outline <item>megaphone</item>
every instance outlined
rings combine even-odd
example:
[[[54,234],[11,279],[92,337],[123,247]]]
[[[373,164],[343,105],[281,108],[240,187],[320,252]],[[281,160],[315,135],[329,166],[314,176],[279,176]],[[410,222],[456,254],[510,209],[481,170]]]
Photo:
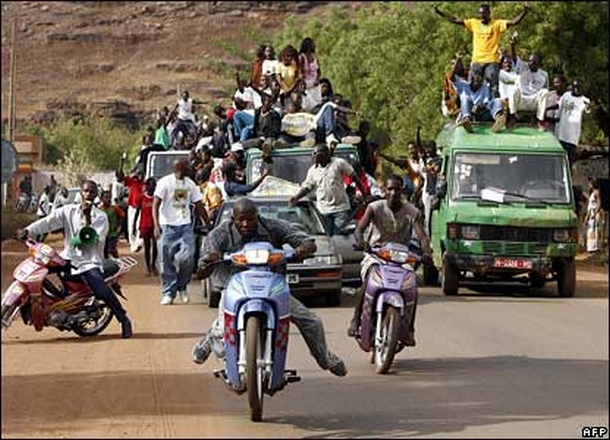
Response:
[[[72,238],[71,243],[73,246],[80,247],[89,247],[94,245],[98,242],[99,236],[95,229],[89,226],[85,226],[79,231],[78,235]]]

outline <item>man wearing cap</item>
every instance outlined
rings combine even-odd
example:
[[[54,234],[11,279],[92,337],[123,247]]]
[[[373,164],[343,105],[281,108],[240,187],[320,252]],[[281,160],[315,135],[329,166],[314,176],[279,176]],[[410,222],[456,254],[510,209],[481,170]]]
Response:
[[[316,205],[325,220],[329,235],[337,233],[349,222],[351,206],[344,184],[344,176],[348,176],[355,182],[362,194],[367,193],[352,167],[348,162],[341,158],[331,156],[328,146],[324,144],[318,144],[314,151],[314,158],[315,162],[309,169],[305,179],[296,195],[290,199],[290,204],[294,205],[300,199],[314,189],[316,190]]]
[[[105,283],[102,271],[104,247],[109,228],[108,218],[102,210],[94,206],[94,201],[98,194],[97,184],[93,181],[85,180],[81,187],[82,203],[64,205],[54,210],[47,216],[34,222],[25,228],[16,230],[15,235],[22,240],[29,235],[40,235],[62,228],[64,232],[64,248],[61,254],[62,258],[68,260],[72,266],[72,275],[79,275],[93,290],[95,297],[106,303],[122,326],[122,338],[130,338],[132,334],[132,325],[114,291]]]
[[[518,25],[524,18],[531,9],[529,5],[525,4],[521,13],[514,20],[491,20],[490,6],[487,4],[482,4],[479,9],[479,18],[462,19],[445,13],[440,10],[435,3],[433,6],[435,12],[449,22],[466,27],[473,34],[472,45],[472,55],[470,75],[477,72],[487,81],[489,82],[493,98],[498,98],[499,94],[498,81],[500,66],[499,62],[500,58],[499,45],[500,37],[509,27]]]

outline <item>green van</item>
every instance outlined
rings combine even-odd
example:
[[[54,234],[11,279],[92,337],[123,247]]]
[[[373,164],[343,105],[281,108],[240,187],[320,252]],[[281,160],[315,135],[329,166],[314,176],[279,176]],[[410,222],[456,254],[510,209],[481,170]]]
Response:
[[[443,163],[437,190],[438,199],[432,213],[431,232],[435,265],[424,274],[425,282],[436,283],[440,271],[442,289],[445,295],[456,295],[461,282],[470,280],[487,282],[500,281],[521,281],[540,288],[548,281],[556,280],[559,296],[570,297],[575,294],[575,257],[578,243],[577,222],[574,206],[571,177],[566,153],[552,133],[539,131],[532,127],[519,126],[502,133],[492,133],[490,124],[477,124],[470,133],[460,127],[447,126],[441,131],[436,140]]]

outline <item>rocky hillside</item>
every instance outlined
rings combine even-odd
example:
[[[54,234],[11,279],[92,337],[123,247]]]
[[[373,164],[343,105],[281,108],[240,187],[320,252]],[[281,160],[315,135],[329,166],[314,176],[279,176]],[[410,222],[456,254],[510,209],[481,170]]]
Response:
[[[230,95],[234,89],[233,74],[236,68],[247,72],[256,45],[271,41],[273,33],[281,28],[287,17],[295,14],[298,20],[305,20],[312,15],[323,17],[332,2],[131,2],[115,1],[93,2],[22,2],[2,2],[2,118],[7,118],[12,22],[16,21],[17,61],[16,103],[18,120],[50,121],[61,115],[105,114],[135,124],[139,118],[150,116],[158,107],[174,104],[178,90],[188,89],[192,96],[212,104]],[[342,2],[341,7],[353,10],[362,2]]]

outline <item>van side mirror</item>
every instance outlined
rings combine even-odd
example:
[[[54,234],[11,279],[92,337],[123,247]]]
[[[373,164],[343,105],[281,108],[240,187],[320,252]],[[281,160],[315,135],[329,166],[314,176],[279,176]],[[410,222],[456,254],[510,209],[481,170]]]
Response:
[[[437,210],[440,206],[441,200],[445,197],[447,189],[447,182],[443,179],[437,182],[434,195],[432,199],[431,208],[433,210]]]
[[[439,200],[445,197],[447,189],[447,184],[446,180],[442,179],[437,182],[435,190],[435,194]]]

